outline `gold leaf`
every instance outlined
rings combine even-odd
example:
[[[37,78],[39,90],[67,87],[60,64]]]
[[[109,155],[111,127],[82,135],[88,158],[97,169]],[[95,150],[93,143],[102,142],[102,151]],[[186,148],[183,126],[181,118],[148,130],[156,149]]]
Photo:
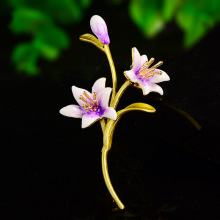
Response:
[[[83,34],[85,35],[81,35],[79,39],[82,41],[90,43],[96,46],[96,47],[104,52],[105,51],[104,48],[104,44],[98,39],[93,35],[89,34]]]
[[[128,106],[123,110],[128,111],[133,111],[137,110],[138,111],[142,111],[150,113],[152,113],[156,112],[156,109],[152,106],[145,103],[134,103]],[[121,111],[123,111],[122,109]]]

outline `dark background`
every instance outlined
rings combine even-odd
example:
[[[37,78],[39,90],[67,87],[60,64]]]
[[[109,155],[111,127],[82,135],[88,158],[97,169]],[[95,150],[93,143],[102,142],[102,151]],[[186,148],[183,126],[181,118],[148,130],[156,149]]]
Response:
[[[72,35],[72,47],[65,51],[56,63],[51,63],[41,60],[39,64],[44,70],[40,76],[26,77],[15,73],[9,58],[12,49],[16,43],[29,37],[23,36],[13,36],[7,28],[10,18],[4,15],[0,22],[2,44],[0,53],[1,73],[0,81],[1,107],[1,162],[0,173],[1,189],[1,219],[60,219],[64,220],[75,219],[143,219],[174,220],[219,219],[220,175],[219,125],[220,121],[219,112],[220,77],[219,68],[219,43],[220,25],[214,29],[192,49],[187,51],[181,47],[182,33],[174,23],[170,23],[160,35],[152,40],[146,40],[131,21],[123,5],[116,8],[105,5],[92,4],[79,27],[69,28],[68,32]],[[162,69],[167,72],[172,81],[159,84],[164,88],[164,95],[153,94],[143,97],[141,91],[132,87],[127,90],[121,100],[118,110],[134,102],[145,102],[157,108],[156,114],[150,114],[137,112],[129,113],[122,118],[115,131],[113,146],[109,155],[109,171],[113,186],[126,207],[125,211],[118,211],[105,186],[101,170],[102,135],[99,122],[86,129],[81,129],[81,120],[66,118],[59,114],[60,109],[69,104],[76,104],[71,92],[72,85],[90,90],[95,80],[101,77],[107,77],[107,85],[111,86],[110,71],[106,57],[92,45],[77,40],[81,34],[90,33],[89,20],[93,14],[100,14],[108,25],[111,42],[110,46],[118,76],[118,87],[124,82],[123,70],[128,70],[131,63],[131,47],[136,46],[141,53],[165,62]],[[198,130],[184,117],[174,110],[173,106],[188,113],[200,123],[202,129]]]

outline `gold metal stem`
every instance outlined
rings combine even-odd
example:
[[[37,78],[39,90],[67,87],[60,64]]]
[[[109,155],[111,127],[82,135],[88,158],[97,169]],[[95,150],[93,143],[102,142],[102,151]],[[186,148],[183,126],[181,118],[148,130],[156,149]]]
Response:
[[[124,84],[120,87],[119,91],[117,92],[115,97],[113,101],[112,99],[112,106],[115,110],[116,109],[119,101],[121,97],[129,85],[130,86],[132,84],[130,80],[126,80]]]
[[[112,81],[113,85],[112,96],[111,100],[110,107],[112,106],[112,101],[114,100],[116,93],[117,83],[117,79],[116,72],[113,60],[111,54],[110,50],[109,45],[104,44],[105,53],[107,57],[110,67],[112,76]]]
[[[104,136],[105,126],[106,126],[105,123],[105,119],[101,119],[100,122],[103,134]]]
[[[112,197],[120,209],[124,209],[125,208],[123,204],[120,200],[115,192],[110,180],[108,170],[107,159],[108,149],[107,149],[104,147],[103,146],[102,153],[102,170],[105,183]]]
[[[124,209],[125,207],[121,201],[118,197],[111,183],[108,171],[107,158],[108,151],[111,149],[112,141],[115,128],[118,122],[125,113],[132,111],[142,111],[150,113],[154,113],[156,111],[152,106],[142,103],[135,103],[131,105],[130,105],[124,109],[121,110],[117,112],[117,118],[114,122],[114,120],[110,120],[107,122],[103,136],[103,140],[102,159],[102,170],[105,183],[113,199],[120,209]],[[124,85],[128,85],[125,81]],[[121,90],[121,94],[125,89]],[[126,88],[125,86],[123,87]]]

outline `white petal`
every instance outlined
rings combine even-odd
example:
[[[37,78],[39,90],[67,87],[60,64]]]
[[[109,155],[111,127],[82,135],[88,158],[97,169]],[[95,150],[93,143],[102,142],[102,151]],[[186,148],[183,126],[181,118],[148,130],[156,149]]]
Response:
[[[94,84],[92,88],[92,94],[93,92],[97,93],[101,90],[105,88],[106,78],[101,78],[97,80]]]
[[[138,79],[137,78],[133,70],[128,70],[130,71],[124,71],[124,74],[133,82],[137,82]]]
[[[150,89],[152,92],[156,92],[160,94],[161,95],[163,95],[163,89],[158,85],[153,83],[149,83],[150,87]]]
[[[134,70],[134,72],[138,71],[141,65],[141,58],[140,54],[136,48],[134,46],[132,49],[132,70]]]
[[[148,59],[146,55],[142,55],[141,58],[141,67],[146,61],[147,63]]]
[[[82,118],[82,117],[84,113],[85,112],[81,109],[82,108],[76,105],[69,105],[63,108],[59,111],[60,113],[61,114],[68,117],[78,118]]]
[[[114,120],[116,120],[117,116],[117,114],[114,108],[110,107],[108,107],[107,109],[106,107],[104,114],[101,116],[107,118]]]
[[[151,90],[149,86],[149,83],[144,82],[143,83],[140,79],[139,82],[138,82],[142,89],[143,93],[143,95],[145,95],[149,94]]]
[[[169,81],[170,79],[170,78],[167,74],[167,73],[159,69],[154,70],[157,71],[162,71],[162,74],[160,75],[156,74],[148,80],[152,83],[159,83],[165,81]]]
[[[101,107],[107,107],[109,102],[110,95],[112,90],[111,88],[107,87],[100,91],[99,92],[97,95],[99,104]]]
[[[80,99],[78,98],[82,95],[83,95],[84,90],[88,95],[92,97],[92,94],[86,90],[84,89],[79,88],[75,86],[72,86],[72,89],[73,95],[78,104],[81,106],[84,104],[86,104]]]
[[[88,127],[89,126],[95,122],[96,120],[100,118],[96,113],[91,113],[93,114],[84,114],[82,118],[82,122],[81,127],[84,128]]]

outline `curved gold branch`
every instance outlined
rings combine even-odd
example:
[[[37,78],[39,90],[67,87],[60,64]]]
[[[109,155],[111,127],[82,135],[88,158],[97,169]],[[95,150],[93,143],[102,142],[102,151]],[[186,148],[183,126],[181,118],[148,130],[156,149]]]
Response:
[[[190,115],[186,112],[182,110],[167,103],[163,102],[162,101],[162,105],[167,106],[165,107],[169,108],[174,111],[181,115],[189,121],[197,130],[201,130],[202,128],[202,126]]]
[[[150,113],[154,113],[156,111],[155,108],[147,104],[141,103],[134,103],[123,109],[117,112],[117,117],[116,121],[110,120],[108,122],[105,127],[104,137],[103,140],[102,159],[102,170],[105,183],[112,197],[120,209],[124,209],[124,205],[123,204],[117,195],[111,183],[110,177],[109,177],[107,161],[107,156],[108,152],[111,148],[113,136],[114,131],[117,124],[121,117],[126,113],[132,111],[142,111]]]
[[[108,171],[107,158],[108,150],[104,147],[103,146],[102,153],[102,170],[105,183],[112,197],[117,204],[120,209],[124,209],[124,205],[123,204],[118,197],[111,183]]]
[[[111,106],[116,94],[117,84],[117,79],[116,72],[113,60],[111,54],[110,50],[109,45],[104,44],[105,53],[107,57],[110,67],[112,76],[112,81],[113,85],[112,94],[110,105]]]
[[[130,80],[126,80],[125,82],[120,88],[116,94],[115,98],[114,99],[113,101],[112,99],[112,107],[116,109],[119,101],[124,92],[127,88],[128,86],[132,85],[131,81]]]

